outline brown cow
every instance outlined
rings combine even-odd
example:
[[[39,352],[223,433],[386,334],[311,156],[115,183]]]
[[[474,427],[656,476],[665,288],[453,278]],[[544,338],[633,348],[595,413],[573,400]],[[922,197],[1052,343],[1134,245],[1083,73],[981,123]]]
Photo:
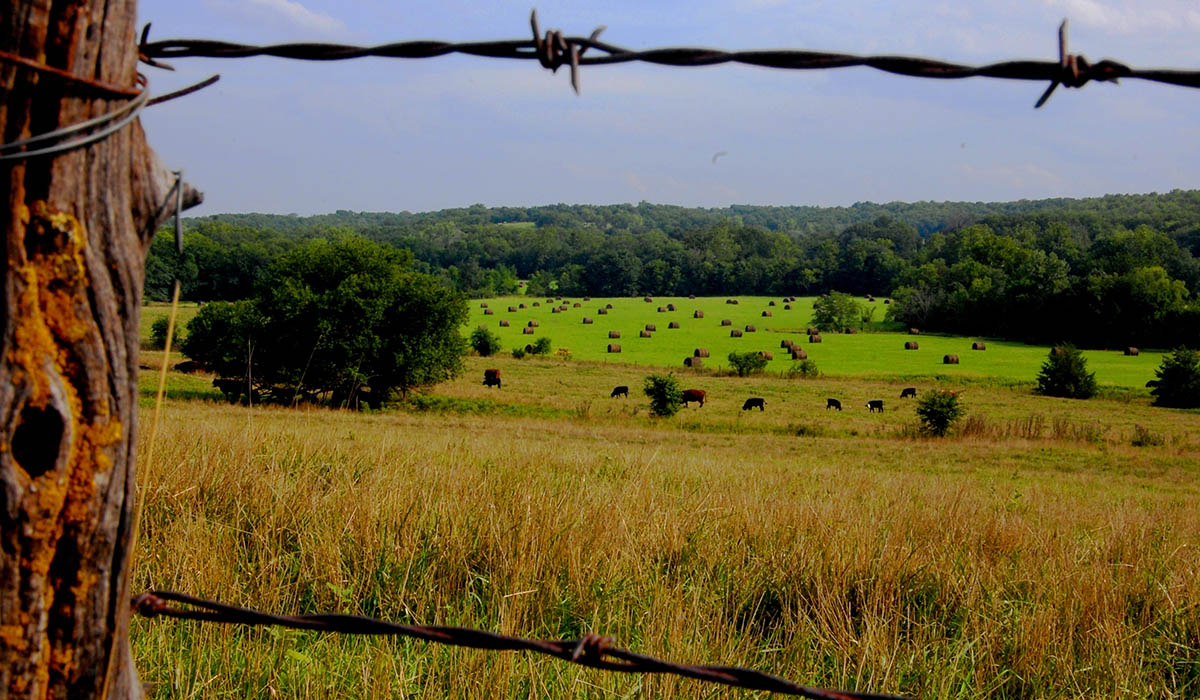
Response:
[[[685,407],[691,402],[698,402],[701,408],[703,406],[706,398],[706,393],[704,390],[696,389],[685,389],[682,393],[682,402]]]
[[[499,369],[485,369],[483,383],[484,386],[501,388],[502,383]]]

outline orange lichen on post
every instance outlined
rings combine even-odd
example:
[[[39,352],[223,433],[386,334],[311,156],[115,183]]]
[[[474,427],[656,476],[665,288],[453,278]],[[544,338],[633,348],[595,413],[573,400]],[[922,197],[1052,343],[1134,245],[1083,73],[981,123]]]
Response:
[[[73,643],[48,639],[48,620],[73,617],[74,603],[85,599],[99,579],[95,572],[71,571],[65,575],[54,562],[64,543],[85,531],[96,514],[96,475],[113,468],[112,447],[123,439],[123,423],[112,416],[107,400],[87,401],[90,371],[105,371],[88,362],[88,348],[103,347],[100,331],[89,315],[88,279],[85,258],[86,234],[79,220],[67,213],[53,211],[40,200],[16,212],[24,230],[17,232],[24,244],[9,263],[15,285],[14,342],[8,353],[14,384],[23,388],[22,423],[26,411],[60,421],[59,445],[43,445],[46,449],[37,454],[42,463],[22,466],[16,470],[23,494],[21,506],[26,520],[21,563],[30,582],[41,589],[42,609],[18,625],[8,624],[0,632],[0,643],[11,653],[27,653],[33,663],[32,676],[38,687],[48,687],[51,676],[67,677],[74,673],[76,663]],[[54,440],[53,433],[32,435],[28,440]],[[61,442],[67,441],[64,459]],[[3,447],[14,453],[12,443]]]

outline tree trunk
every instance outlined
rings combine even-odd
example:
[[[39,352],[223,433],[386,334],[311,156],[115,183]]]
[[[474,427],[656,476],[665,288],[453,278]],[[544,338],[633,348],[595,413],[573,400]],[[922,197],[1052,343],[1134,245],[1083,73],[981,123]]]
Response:
[[[154,158],[136,121],[100,142],[59,155],[0,164],[0,190],[9,200],[3,228],[7,256],[0,301],[3,352],[0,356],[0,698],[137,698],[142,696],[128,645],[130,595],[128,575],[133,518],[139,319],[146,251],[174,178]],[[136,88],[136,0],[11,0],[0,16],[0,50],[90,80]],[[72,125],[128,104],[128,100],[0,57],[0,141],[6,143]]]

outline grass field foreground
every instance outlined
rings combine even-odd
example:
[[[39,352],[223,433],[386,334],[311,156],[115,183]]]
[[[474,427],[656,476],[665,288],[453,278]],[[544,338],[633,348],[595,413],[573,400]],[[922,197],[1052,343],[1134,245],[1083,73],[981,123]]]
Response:
[[[1020,389],[929,379],[918,382],[920,392],[943,384],[958,386],[979,429],[948,440],[911,439],[912,403],[894,398],[906,381],[834,377],[803,381],[680,374],[710,392],[710,403],[665,421],[647,416],[639,385],[646,368],[588,362],[470,358],[467,373],[398,411],[377,414],[233,407],[194,400],[168,403],[152,472],[134,587],[183,590],[281,613],[340,611],[409,622],[461,625],[547,639],[601,632],[638,651],[681,661],[752,666],[809,684],[938,698],[1193,697],[1200,695],[1200,458],[1195,412],[1155,409],[1139,401],[1046,399]],[[687,680],[609,674],[522,655],[456,649],[414,642],[137,620],[133,632],[138,665],[160,697],[453,697],[738,697],[742,694]],[[506,380],[499,391],[479,384],[484,366],[499,366]],[[742,413],[739,404],[749,394],[767,398],[767,411]],[[1134,446],[1136,425],[1158,438],[1158,444]],[[871,415],[861,403],[886,397],[888,411]],[[846,411],[825,411],[824,397],[844,396]],[[630,399],[607,398],[616,383],[631,385]]]

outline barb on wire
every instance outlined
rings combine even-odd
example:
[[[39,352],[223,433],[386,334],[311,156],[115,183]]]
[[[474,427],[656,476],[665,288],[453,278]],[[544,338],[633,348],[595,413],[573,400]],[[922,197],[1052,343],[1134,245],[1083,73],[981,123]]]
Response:
[[[793,70],[806,70],[861,66],[912,77],[951,79],[982,77],[1050,82],[1036,106],[1041,107],[1059,84],[1076,89],[1092,81],[1116,82],[1121,78],[1133,78],[1187,87],[1200,88],[1200,71],[1165,69],[1135,69],[1110,59],[1092,63],[1082,56],[1067,53],[1066,19],[1059,29],[1059,57],[1057,61],[1018,60],[972,66],[919,57],[881,55],[867,56],[788,49],[738,51],[685,47],[632,50],[598,40],[604,26],[587,36],[566,36],[559,30],[549,30],[541,37],[535,11],[531,16],[532,40],[506,40],[477,42],[409,41],[368,47],[325,43],[300,43],[260,46],[208,40],[180,40],[148,41],[148,24],[139,48],[143,61],[161,66],[157,59],[195,57],[230,58],[265,56],[322,61],[350,59],[368,56],[419,59],[455,53],[496,58],[535,60],[551,71],[570,64],[572,86],[579,92],[579,66],[638,62],[681,67],[734,63]],[[583,57],[589,48],[603,54]]]
[[[613,646],[613,638],[591,634],[577,640],[534,640],[460,627],[398,624],[354,615],[330,614],[295,616],[279,616],[168,591],[150,591],[137,596],[132,602],[133,610],[148,619],[159,616],[216,623],[279,627],[347,634],[405,636],[449,645],[491,650],[531,651],[592,668],[629,673],[671,674],[740,688],[765,691],[820,700],[906,700],[898,696],[833,690],[803,686],[771,674],[739,667],[674,664]]]

